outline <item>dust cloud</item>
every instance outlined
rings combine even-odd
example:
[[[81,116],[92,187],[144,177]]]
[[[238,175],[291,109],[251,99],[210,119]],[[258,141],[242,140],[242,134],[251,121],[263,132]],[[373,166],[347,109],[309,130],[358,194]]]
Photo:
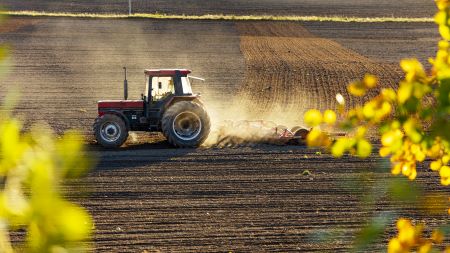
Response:
[[[283,144],[288,143],[279,138],[282,134],[294,135],[298,129],[306,129],[303,125],[302,117],[303,113],[297,112],[294,110],[289,110],[286,105],[272,105],[270,110],[263,110],[261,106],[261,101],[254,101],[249,96],[239,91],[238,94],[229,101],[205,99],[204,103],[210,117],[211,123],[211,133],[203,145],[205,147],[222,147],[249,146],[262,143],[267,144]]]

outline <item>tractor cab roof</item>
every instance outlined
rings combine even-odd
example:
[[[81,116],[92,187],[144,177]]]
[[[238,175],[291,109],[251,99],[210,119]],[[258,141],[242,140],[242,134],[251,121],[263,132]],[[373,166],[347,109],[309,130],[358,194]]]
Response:
[[[181,75],[185,76],[191,73],[191,71],[187,69],[147,69],[143,72],[147,75],[150,76],[171,76],[175,75],[176,71],[179,71]]]

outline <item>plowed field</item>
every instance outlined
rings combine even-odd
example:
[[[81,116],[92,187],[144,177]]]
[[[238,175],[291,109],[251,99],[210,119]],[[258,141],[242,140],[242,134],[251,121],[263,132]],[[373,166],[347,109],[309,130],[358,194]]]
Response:
[[[309,109],[318,108],[323,110],[336,107],[335,97],[336,93],[347,94],[346,89],[347,84],[353,80],[360,79],[367,73],[377,75],[380,79],[381,86],[393,87],[401,76],[396,65],[376,62],[342,46],[332,40],[316,37],[299,23],[268,22],[244,23],[237,24],[237,28],[241,36],[241,50],[246,60],[247,69],[243,86],[241,89],[243,101],[239,101],[240,106],[248,101],[248,107],[251,111],[246,114],[259,116],[268,111],[269,119],[274,121],[281,120],[284,124],[299,122],[304,112]],[[351,107],[363,101],[345,95],[346,100]]]
[[[375,206],[368,206],[361,200],[370,192],[383,195],[388,177],[392,177],[381,160],[374,158],[364,160],[348,157],[337,160],[313,150],[295,147],[262,146],[255,148],[212,150],[172,150],[150,145],[137,147],[129,150],[99,152],[101,162],[88,178],[71,184],[70,196],[89,209],[96,220],[96,250],[100,252],[183,252],[348,252],[359,228],[373,216],[387,215],[394,210],[420,221],[425,221],[432,227],[444,223],[447,217],[444,209],[440,215],[431,216],[408,205],[396,204],[383,196]],[[440,193],[448,195],[448,191],[438,186],[439,180],[433,172],[425,172],[422,168],[416,183],[425,188],[426,193]],[[389,226],[384,237],[367,252],[384,252],[385,240],[395,229]],[[88,189],[89,195],[80,194],[72,189]]]
[[[90,128],[96,113],[96,99],[120,99],[122,92],[122,65],[130,68],[131,98],[137,98],[143,89],[143,68],[187,67],[194,70],[194,75],[207,78],[206,84],[196,83],[194,90],[202,92],[212,114],[217,116],[226,109],[231,109],[225,117],[234,118],[244,116],[274,119],[276,113],[280,121],[300,123],[301,113],[310,107],[333,108],[335,92],[345,93],[345,83],[369,72],[380,76],[382,86],[392,86],[401,76],[394,62],[410,54],[401,47],[404,41],[422,55],[433,55],[434,47],[430,46],[437,37],[432,24],[366,24],[365,30],[357,24],[339,25],[341,32],[330,33],[331,23],[249,22],[169,21],[56,19],[12,19],[8,26],[0,31],[0,41],[13,45],[12,71],[0,84],[2,90],[17,86],[22,92],[22,101],[15,111],[27,119],[27,125],[45,119],[55,131],[62,132],[70,128],[78,128],[91,137]],[[394,202],[385,195],[387,178],[391,178],[386,162],[374,156],[365,160],[346,157],[336,160],[319,150],[290,146],[260,146],[229,149],[172,149],[161,139],[150,144],[147,135],[139,135],[137,141],[131,138],[123,149],[115,151],[103,150],[95,145],[90,145],[91,154],[98,156],[100,162],[86,178],[69,182],[65,190],[71,198],[90,210],[96,222],[95,247],[97,252],[248,252],[348,252],[356,233],[371,217],[389,214],[394,211],[418,221],[424,221],[432,228],[449,220],[444,211],[431,216],[411,206]],[[437,174],[420,167],[417,184],[424,188],[425,193],[449,193],[448,189],[440,187]],[[390,225],[382,238],[367,252],[384,251],[387,238],[395,231]],[[381,196],[374,206],[361,201],[368,191]],[[373,47],[375,42],[384,46],[384,51]],[[362,101],[349,99],[349,103],[356,104]],[[231,113],[236,107],[239,114]]]

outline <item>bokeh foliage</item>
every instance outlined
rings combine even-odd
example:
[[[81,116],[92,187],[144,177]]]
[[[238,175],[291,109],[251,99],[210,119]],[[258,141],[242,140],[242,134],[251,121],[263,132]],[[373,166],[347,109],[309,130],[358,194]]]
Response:
[[[64,199],[61,190],[63,179],[77,177],[84,173],[90,165],[91,161],[85,152],[81,135],[75,132],[69,132],[60,137],[55,136],[49,128],[37,125],[24,131],[22,123],[12,115],[11,111],[18,98],[17,93],[12,93],[3,98],[3,105],[0,109],[0,252],[9,253],[18,251],[23,252],[82,252],[89,249],[89,242],[93,227],[93,223],[89,214],[81,207]],[[5,73],[7,62],[9,58],[8,47],[0,44],[0,76]],[[10,232],[19,230],[24,231],[25,235],[24,242],[19,245],[12,245],[10,237]]]
[[[382,88],[378,95],[370,99],[360,106],[345,110],[345,101],[342,95],[338,94],[337,99],[339,106],[338,112],[327,110],[323,113],[314,109],[309,111],[304,115],[305,123],[314,128],[307,137],[308,146],[324,146],[329,148],[334,157],[342,157],[346,152],[364,158],[372,154],[372,145],[367,136],[367,130],[375,128],[379,130],[382,147],[378,150],[381,157],[390,157],[392,168],[392,174],[402,174],[412,180],[417,177],[416,164],[423,162],[427,159],[431,159],[430,169],[439,173],[442,185],[450,185],[450,169],[449,165],[450,157],[450,121],[450,61],[449,52],[450,46],[449,9],[447,0],[438,0],[439,11],[436,18],[442,38],[435,58],[430,60],[433,68],[427,73],[419,61],[415,59],[404,59],[399,63],[406,76],[399,84],[397,89],[389,88]],[[377,77],[367,74],[362,81],[351,82],[348,86],[348,91],[352,96],[361,97],[367,95],[367,91],[377,86]],[[338,128],[350,132],[348,136],[338,138],[333,140],[319,128],[322,123],[334,128]]]
[[[450,185],[450,85],[450,2],[446,0],[436,0],[438,11],[435,17],[435,21],[438,25],[441,38],[435,58],[429,59],[432,66],[431,71],[426,71],[420,62],[416,59],[405,59],[400,62],[400,66],[405,75],[404,79],[398,84],[398,88],[382,88],[376,96],[367,100],[364,104],[346,110],[344,97],[337,93],[338,111],[327,110],[323,113],[314,109],[305,113],[304,117],[305,123],[313,128],[306,138],[309,146],[327,147],[337,159],[347,153],[363,158],[370,156],[372,152],[372,144],[367,135],[368,131],[374,129],[378,130],[381,143],[379,155],[383,157],[389,157],[392,174],[397,175],[401,174],[413,181],[417,175],[417,164],[430,160],[429,168],[438,173],[442,185],[446,186]],[[430,239],[425,239],[423,235],[424,226],[420,224],[414,225],[409,219],[401,218],[397,221],[398,235],[389,241],[388,252],[409,252],[413,250],[419,252],[431,252],[434,245],[442,243],[445,234],[438,230],[434,231]],[[347,90],[352,96],[359,97],[367,96],[369,90],[377,86],[378,80],[376,76],[368,74],[362,80],[353,82],[348,85]],[[367,243],[376,235],[383,231],[381,224],[372,222],[361,232],[362,244]],[[330,128],[339,129],[349,132],[347,136],[334,139],[320,129],[324,125]],[[434,203],[435,201],[426,195],[425,199]],[[450,248],[446,248],[446,252],[450,252]],[[408,190],[401,187],[403,192]]]

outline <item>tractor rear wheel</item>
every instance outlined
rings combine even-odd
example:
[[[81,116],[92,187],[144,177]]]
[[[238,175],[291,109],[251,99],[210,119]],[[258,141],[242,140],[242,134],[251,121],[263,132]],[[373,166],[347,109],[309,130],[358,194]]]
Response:
[[[94,127],[94,134],[96,139],[99,144],[105,147],[110,148],[116,148],[121,146],[125,142],[128,137],[128,131],[124,122],[123,119],[116,115],[112,114],[106,114],[100,117],[95,120]]]
[[[161,123],[162,130],[169,143],[174,146],[183,148],[194,147],[198,147],[205,141],[209,134],[210,130],[210,119],[204,107],[192,101],[181,101],[174,104],[165,111]]]

